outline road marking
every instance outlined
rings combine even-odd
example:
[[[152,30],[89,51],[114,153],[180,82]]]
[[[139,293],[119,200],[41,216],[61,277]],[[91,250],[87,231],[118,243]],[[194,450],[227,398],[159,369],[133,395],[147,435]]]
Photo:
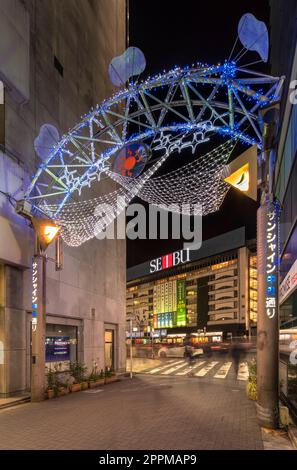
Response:
[[[162,375],[167,375],[178,370],[179,369],[180,369],[186,365],[186,363],[184,360],[183,363],[176,366],[172,367],[168,370],[167,370],[164,372],[162,372]]]
[[[243,362],[239,364],[239,369],[237,377],[237,380],[246,381],[248,380],[248,377],[249,375],[247,362]]]
[[[160,371],[162,371],[167,368],[173,365],[177,365],[183,363],[184,361],[184,360],[182,361],[177,361],[174,363],[163,365],[160,367],[160,366],[151,370],[150,372],[149,370],[149,374],[154,374]]]
[[[198,377],[202,377],[206,375],[213,367],[218,364],[218,361],[212,361],[203,368],[200,370],[195,374],[194,375]]]
[[[192,372],[197,369],[203,364],[206,362],[204,361],[198,361],[198,363],[196,365],[192,367],[188,366],[185,370],[180,372],[174,375],[182,376]]]
[[[232,362],[225,362],[221,368],[220,366],[220,368],[214,376],[214,378],[225,379],[232,365]]]
[[[102,389],[97,389],[95,390],[85,390],[84,393],[93,394],[99,393],[105,391]]]

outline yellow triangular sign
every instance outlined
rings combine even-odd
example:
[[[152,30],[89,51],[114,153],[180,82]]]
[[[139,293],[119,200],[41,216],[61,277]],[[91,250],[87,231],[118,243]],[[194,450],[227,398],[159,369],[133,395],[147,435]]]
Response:
[[[257,145],[254,145],[246,151],[225,167],[223,174],[224,181],[226,182],[236,189],[239,190],[249,197],[256,201],[257,201]]]

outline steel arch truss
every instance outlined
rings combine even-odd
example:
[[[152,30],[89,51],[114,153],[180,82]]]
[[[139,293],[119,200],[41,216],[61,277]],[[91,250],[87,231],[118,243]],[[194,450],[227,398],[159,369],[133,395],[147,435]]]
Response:
[[[226,62],[222,65],[210,66],[197,65],[192,67],[178,68],[139,83],[130,83],[128,87],[94,108],[51,150],[47,159],[41,164],[26,193],[25,198],[30,201],[35,209],[55,218],[68,200],[79,197],[85,187],[89,187],[103,176],[110,173],[114,155],[127,144],[134,142],[146,142],[154,153],[161,151],[163,155],[189,147],[194,151],[199,144],[208,140],[213,133],[217,133],[228,138],[233,137],[249,145],[256,144],[261,148],[262,134],[258,120],[258,110],[278,98],[282,84],[282,79],[260,74],[254,71],[238,67],[233,63]],[[49,209],[55,205],[55,212]]]

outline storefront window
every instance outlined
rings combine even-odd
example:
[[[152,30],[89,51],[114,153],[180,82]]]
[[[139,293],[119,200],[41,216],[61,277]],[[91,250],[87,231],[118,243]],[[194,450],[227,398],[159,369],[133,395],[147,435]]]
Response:
[[[280,307],[280,324],[282,328],[286,327],[290,328],[296,326],[297,326],[297,291],[295,291]]]
[[[286,274],[287,274],[294,263],[297,257],[297,224],[296,224],[288,242],[285,250],[281,257],[280,272],[281,281],[285,278]]]
[[[46,338],[45,342],[46,358],[45,357],[46,365],[52,367],[57,366],[61,370],[68,369],[70,361],[77,361],[77,327],[68,325],[46,324]]]
[[[289,364],[288,365],[288,398],[296,410],[297,410],[297,365]]]

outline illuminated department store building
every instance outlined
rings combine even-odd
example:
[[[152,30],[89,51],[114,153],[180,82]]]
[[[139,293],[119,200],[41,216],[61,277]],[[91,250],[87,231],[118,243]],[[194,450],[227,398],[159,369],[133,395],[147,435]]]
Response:
[[[140,340],[146,338],[151,335],[155,338],[177,338],[188,333],[195,333],[198,338],[209,336],[228,338],[246,335],[254,335],[257,321],[257,284],[256,241],[246,241],[244,226],[214,238],[204,241],[200,250],[183,250],[167,254],[161,257],[130,268],[127,272],[127,318],[133,317],[134,336]]]

